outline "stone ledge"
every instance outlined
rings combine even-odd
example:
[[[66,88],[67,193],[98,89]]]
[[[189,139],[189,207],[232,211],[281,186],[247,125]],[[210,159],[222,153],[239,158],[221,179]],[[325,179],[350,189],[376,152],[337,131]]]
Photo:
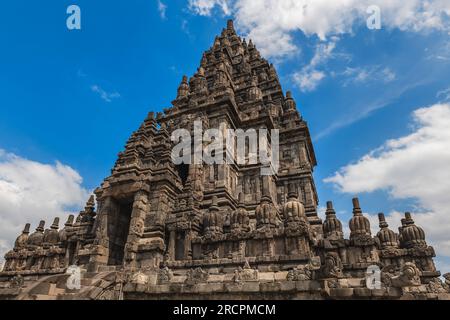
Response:
[[[252,281],[230,282],[208,283],[201,283],[190,285],[173,283],[154,285],[140,285],[128,283],[124,286],[123,291],[130,293],[143,293],[156,294],[160,293],[169,294],[184,293],[182,294],[209,293],[264,293],[287,292],[321,292],[321,286],[318,281],[310,280],[306,280],[304,281],[276,281],[268,282]]]
[[[47,270],[34,270],[14,271],[10,271],[0,272],[0,277],[10,277],[20,275],[26,277],[24,276],[43,275],[49,275],[62,274],[66,272],[66,268],[59,268],[61,269]]]

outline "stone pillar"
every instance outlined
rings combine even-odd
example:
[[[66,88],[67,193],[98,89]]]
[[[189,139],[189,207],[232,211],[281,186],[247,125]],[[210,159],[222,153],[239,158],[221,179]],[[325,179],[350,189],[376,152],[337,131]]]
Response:
[[[300,147],[299,153],[300,159],[300,163],[301,165],[305,164],[309,162],[308,159],[306,149],[306,147],[302,144]]]
[[[169,260],[171,261],[175,261],[175,253],[176,235],[176,231],[172,225],[169,229],[170,234],[169,237],[168,252]]]
[[[308,180],[305,184],[305,193],[306,201],[305,206],[312,206],[314,202],[313,199],[313,195],[311,182]]]
[[[111,196],[105,198],[98,201],[98,213],[95,226],[94,225],[95,231],[96,239],[94,243],[87,267],[88,272],[97,272],[99,267],[107,265],[109,256],[109,249],[108,226],[108,217],[114,209],[115,203]],[[75,252],[78,252],[79,243],[77,241]]]
[[[304,255],[309,257],[310,255],[310,250],[309,241],[306,237],[302,237],[302,236],[297,238],[298,253],[300,254],[304,254]]]
[[[340,248],[339,249],[339,255],[343,263],[346,264],[348,263],[347,250],[347,248],[346,247],[342,247]]]
[[[292,255],[298,253],[298,243],[295,242],[295,238],[291,237],[285,237],[285,251],[287,255]]]
[[[144,233],[144,229],[145,217],[149,210],[148,194],[144,191],[139,191],[135,194],[131,216],[130,227],[125,248],[124,265],[133,270],[137,268],[137,261],[136,257],[138,246],[138,242]]]
[[[256,181],[256,201],[260,201],[261,197],[261,180],[259,176],[257,176],[255,177]]]
[[[223,187],[226,185],[225,176],[225,165],[223,164],[221,164],[217,166],[218,170],[218,179],[216,182],[216,188],[219,187]]]
[[[273,238],[267,238],[263,240],[264,246],[265,247],[264,250],[263,256],[269,257],[273,257],[275,254],[275,242]]]
[[[149,226],[145,226],[145,231],[154,231],[158,230],[162,232],[164,231],[164,224],[166,217],[167,213],[170,211],[169,202],[170,201],[168,188],[166,186],[162,186],[153,192],[153,197],[151,201],[157,203],[156,208],[153,204],[151,209],[149,204],[150,214],[157,216],[153,224]]]
[[[244,176],[243,179],[244,187],[244,191],[245,195],[251,194],[250,193],[250,178],[248,176]]]
[[[192,260],[192,245],[191,247],[192,232],[188,230],[185,231],[184,246],[184,259],[187,260]]]

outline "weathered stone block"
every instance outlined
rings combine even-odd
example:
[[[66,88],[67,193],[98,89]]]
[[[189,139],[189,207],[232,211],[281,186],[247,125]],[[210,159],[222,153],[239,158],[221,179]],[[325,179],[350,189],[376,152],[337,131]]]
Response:
[[[199,284],[197,288],[198,289],[198,293],[203,293],[201,294],[207,293],[222,292],[224,291],[223,284],[224,283],[210,283],[206,284]]]
[[[334,288],[330,289],[330,296],[334,297],[343,298],[349,298],[353,296],[353,288]]]
[[[130,282],[126,283],[123,287],[123,291],[126,292],[132,292],[136,290],[136,284],[134,284]]]
[[[223,282],[225,278],[225,275],[223,274],[210,274],[208,277],[207,281],[210,282]]]
[[[270,272],[259,272],[258,279],[261,281],[274,281],[274,273]]]
[[[136,286],[135,291],[138,292],[142,293],[145,292],[148,286],[145,284],[136,284]]]
[[[370,289],[366,288],[354,288],[354,295],[357,297],[371,297],[372,295],[372,293]]]
[[[381,297],[387,294],[387,293],[386,289],[373,289],[372,291],[371,289],[372,295],[372,296],[377,297]]]
[[[261,292],[277,292],[281,291],[281,286],[279,282],[268,282],[266,283],[262,283],[260,284],[260,288]]]
[[[259,292],[260,290],[260,286],[259,282],[244,282],[242,285],[242,291],[245,292],[251,293],[252,292]]]
[[[296,283],[292,281],[280,281],[280,290],[283,291],[295,291],[296,289]]]

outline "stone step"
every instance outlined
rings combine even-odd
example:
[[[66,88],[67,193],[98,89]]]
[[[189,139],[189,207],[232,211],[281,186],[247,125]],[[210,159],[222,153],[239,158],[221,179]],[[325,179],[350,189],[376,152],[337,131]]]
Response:
[[[57,296],[61,294],[65,294],[66,292],[66,290],[61,288],[56,288],[52,289],[49,293],[49,295],[53,296]]]
[[[107,272],[116,271],[117,269],[117,267],[115,266],[100,266],[99,268],[99,272]]]
[[[81,284],[81,286],[90,286],[95,280],[91,278],[82,278],[80,282]]]
[[[57,296],[53,296],[41,294],[38,294],[33,296],[35,300],[40,300],[38,301],[47,300],[56,300],[57,298]]]

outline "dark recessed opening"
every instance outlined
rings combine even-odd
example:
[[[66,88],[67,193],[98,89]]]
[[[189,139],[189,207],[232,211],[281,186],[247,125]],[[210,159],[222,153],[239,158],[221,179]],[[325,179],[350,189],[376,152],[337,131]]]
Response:
[[[123,200],[117,203],[116,210],[112,210],[112,211],[108,220],[109,253],[108,265],[123,265],[124,251],[128,236],[131,219],[133,204],[132,199],[126,199],[128,200]]]
[[[184,164],[177,165],[176,168],[178,172],[178,174],[182,182],[183,186],[186,184],[188,178],[189,172],[189,166],[190,165],[182,163]]]

